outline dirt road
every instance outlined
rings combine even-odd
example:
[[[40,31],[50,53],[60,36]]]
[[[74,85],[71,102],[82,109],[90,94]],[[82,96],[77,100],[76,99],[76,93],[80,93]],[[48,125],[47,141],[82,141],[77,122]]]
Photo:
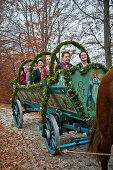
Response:
[[[46,148],[45,142],[41,135],[40,126],[40,115],[37,113],[31,113],[24,115],[23,129],[17,129],[14,124],[13,119],[11,107],[7,106],[0,105],[0,170],[43,170],[45,169],[50,170],[54,169],[55,170],[62,169],[69,170],[67,169],[74,170],[99,170],[100,168],[99,164],[95,161],[94,157],[90,155],[78,154],[66,153],[62,152],[60,155],[54,156],[50,154]],[[69,150],[81,152],[86,152],[87,150],[87,145],[81,145],[83,146],[79,146],[68,149]],[[63,143],[68,139],[70,135],[74,135],[76,137],[79,135],[75,133],[71,134],[66,134],[61,137],[61,142]],[[109,170],[113,170],[113,158],[112,156],[109,162]]]

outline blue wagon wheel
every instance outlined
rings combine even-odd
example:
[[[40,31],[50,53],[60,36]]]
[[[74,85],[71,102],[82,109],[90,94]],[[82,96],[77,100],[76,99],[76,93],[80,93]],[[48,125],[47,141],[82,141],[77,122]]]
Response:
[[[46,127],[45,132],[46,130],[46,136],[45,140],[46,144],[47,147],[49,152],[54,155],[59,153],[60,151],[60,137],[59,128],[57,124],[56,120],[53,115],[47,115],[46,118],[47,124],[46,122]]]
[[[16,127],[21,128],[22,127],[23,119],[23,115],[22,108],[21,104],[19,100],[16,100],[15,105],[13,111],[13,116]]]

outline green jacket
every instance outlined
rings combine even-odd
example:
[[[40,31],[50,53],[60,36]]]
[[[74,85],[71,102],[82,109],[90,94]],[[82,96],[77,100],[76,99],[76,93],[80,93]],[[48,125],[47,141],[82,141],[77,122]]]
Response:
[[[33,78],[34,84],[35,84],[41,81],[41,74],[38,68],[34,70],[33,73]]]

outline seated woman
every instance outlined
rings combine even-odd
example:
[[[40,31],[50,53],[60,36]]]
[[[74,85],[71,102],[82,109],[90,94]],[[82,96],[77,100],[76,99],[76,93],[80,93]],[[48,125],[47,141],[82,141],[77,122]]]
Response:
[[[87,60],[87,56],[86,52],[81,51],[79,55],[79,57],[81,61],[81,62],[77,64],[81,70],[82,67],[84,67],[88,64]]]
[[[33,72],[33,76],[34,84],[35,84],[41,81],[42,80],[44,79],[42,78],[46,78],[46,72],[44,67],[44,63],[42,59],[39,59],[38,62],[38,66]]]
[[[24,63],[25,59],[22,59],[20,62],[21,64]],[[24,71],[24,68],[22,68],[21,71],[21,76]],[[18,79],[18,72],[17,74],[17,81]],[[18,69],[19,71],[19,68]]]
[[[62,62],[60,62],[57,66],[56,64],[55,72],[59,70],[60,69],[64,68],[65,67],[69,67],[70,68],[74,65],[70,64],[71,56],[69,52],[67,51],[66,51],[62,53]]]
[[[26,66],[24,66],[21,71],[20,81],[21,85],[26,85],[27,84],[26,79],[26,75],[28,71],[28,67]]]

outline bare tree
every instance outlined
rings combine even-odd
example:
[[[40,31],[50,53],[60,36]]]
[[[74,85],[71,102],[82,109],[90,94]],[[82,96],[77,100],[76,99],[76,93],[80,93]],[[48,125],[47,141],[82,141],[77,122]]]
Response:
[[[65,27],[64,21],[69,17],[68,13],[65,18],[60,16],[65,12],[66,8],[67,10],[67,5],[69,5],[69,0],[65,2],[62,0],[31,0],[19,0],[13,1],[7,0],[7,3],[5,3],[4,14],[3,29],[1,32],[2,41],[6,41],[5,42],[2,47],[6,50],[4,50],[4,53],[8,52],[8,54],[15,58],[13,61],[19,63],[17,62],[23,58],[33,58],[38,53],[42,51],[45,51],[53,49],[57,43],[59,38],[59,44],[60,42],[60,37],[63,37],[63,31],[66,30],[66,25]],[[11,49],[7,51],[7,46]],[[59,29],[58,26],[58,20],[60,21],[59,24]]]
[[[93,44],[95,40],[95,44],[97,43],[100,47],[100,48],[104,49],[105,53],[105,57],[106,65],[107,67],[111,67],[112,65],[111,46],[111,42],[112,36],[111,37],[112,22],[113,24],[112,19],[110,23],[110,16],[112,16],[112,13],[110,14],[109,10],[112,4],[111,5],[110,0],[98,0],[95,2],[91,0],[90,1],[84,0],[80,3],[77,1],[73,0],[74,3],[79,10],[83,15],[82,22],[85,23],[85,32],[83,29],[83,33],[87,32],[86,33],[86,35],[92,36],[93,40],[92,38],[91,43]],[[104,35],[101,34],[105,33],[104,34]],[[90,43],[90,42],[91,41],[87,42]],[[103,24],[103,28],[102,26]],[[88,28],[89,26],[89,30]]]
[[[111,49],[111,33],[110,22],[109,7],[109,0],[105,0],[103,1],[104,5],[104,45],[105,53],[106,61],[106,65],[107,67],[111,67],[112,66],[112,62]]]

